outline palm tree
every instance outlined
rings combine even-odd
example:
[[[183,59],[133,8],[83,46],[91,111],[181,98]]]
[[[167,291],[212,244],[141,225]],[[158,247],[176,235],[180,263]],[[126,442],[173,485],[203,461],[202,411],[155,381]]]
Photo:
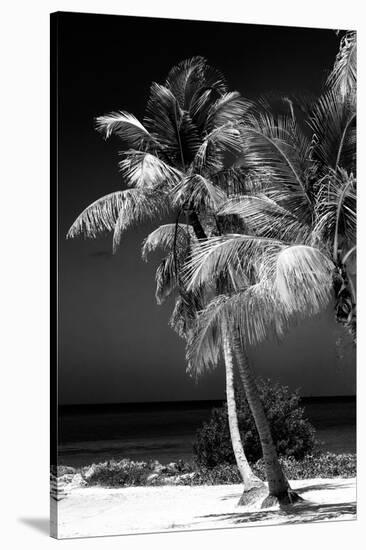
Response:
[[[183,339],[190,340],[196,329],[197,314],[207,301],[203,291],[189,292],[180,275],[184,262],[189,258],[191,251],[191,245],[199,243],[191,226],[180,224],[176,226],[172,224],[167,224],[157,228],[145,239],[142,252],[143,258],[146,259],[148,253],[160,248],[168,250],[168,254],[161,262],[156,273],[156,300],[160,304],[176,289],[178,293],[170,324]],[[228,413],[229,428],[235,459],[244,484],[244,490],[240,504],[247,504],[253,501],[263,492],[264,484],[253,472],[246,458],[241,439],[238,423],[235,396],[233,355],[228,331],[226,329],[222,344],[222,351],[224,360],[226,377],[226,394]],[[211,345],[215,366],[219,363],[220,344],[212,339]],[[197,377],[200,373],[196,362],[190,362],[187,370]]]
[[[288,307],[294,312],[300,314],[312,313],[324,305],[322,285],[332,286],[335,298],[336,319],[347,327],[355,340],[356,336],[356,297],[353,274],[356,245],[356,59],[355,33],[351,32],[343,37],[338,55],[325,92],[313,105],[304,123],[311,133],[304,131],[304,124],[295,117],[291,102],[286,98],[290,107],[287,115],[275,115],[264,104],[248,114],[242,130],[246,150],[242,162],[254,171],[256,166],[268,168],[267,182],[257,179],[256,187],[245,194],[230,198],[216,215],[237,215],[244,219],[255,235],[280,241],[291,246],[271,259],[277,263],[271,267],[277,271],[276,285]],[[317,278],[318,288],[313,287]]]
[[[265,463],[269,494],[262,504],[263,508],[277,502],[281,504],[291,504],[301,498],[292,490],[280,465],[268,422],[260,399],[258,389],[245,351],[249,345],[257,344],[269,336],[282,337],[291,319],[286,309],[269,287],[269,280],[261,281],[258,273],[259,257],[266,251],[274,251],[282,244],[269,239],[263,239],[252,236],[238,234],[208,238],[205,242],[197,243],[185,268],[185,276],[189,291],[209,285],[222,274],[233,279],[232,291],[214,298],[199,315],[194,331],[187,343],[187,360],[200,371],[213,368],[217,365],[216,349],[219,344],[224,346],[228,331],[232,336],[238,371],[250,409],[253,415],[260,439]],[[245,504],[248,496],[244,494],[239,504]]]
[[[356,297],[348,263],[355,251],[356,222],[355,135],[355,33],[350,33],[341,41],[341,49],[328,82],[330,86],[313,106],[307,123],[313,134],[305,133],[296,118],[292,102],[286,98],[290,114],[274,115],[264,101],[246,114],[241,130],[244,143],[244,152],[240,165],[251,170],[251,178],[245,193],[234,195],[216,211],[216,216],[239,216],[246,225],[245,233],[212,237],[197,245],[186,267],[186,278],[191,289],[210,283],[222,275],[230,274],[243,282],[235,292],[212,302],[203,313],[195,335],[188,347],[188,356],[197,360],[197,353],[210,365],[211,357],[203,352],[212,329],[217,330],[224,317],[236,336],[234,340],[239,371],[261,440],[269,487],[270,499],[276,498],[283,502],[295,499],[278,463],[269,428],[258,397],[253,376],[246,358],[245,346],[259,343],[271,333],[281,338],[294,316],[312,315],[326,306],[334,290],[337,319],[347,326],[355,337],[355,309]]]
[[[198,292],[188,292],[180,275],[181,268],[190,252],[191,240],[206,239],[217,227],[212,212],[227,198],[226,189],[229,181],[239,181],[231,167],[241,149],[241,138],[236,120],[242,117],[250,105],[236,92],[229,92],[221,74],[207,65],[201,56],[181,63],[172,69],[164,85],[152,84],[143,123],[127,112],[115,112],[97,119],[97,127],[107,138],[114,134],[121,138],[125,146],[120,164],[122,176],[130,188],[102,197],[84,210],[71,227],[67,235],[70,239],[81,234],[92,239],[105,231],[113,231],[113,252],[117,250],[124,230],[134,223],[148,219],[161,218],[172,212],[176,223],[161,226],[148,236],[143,246],[143,256],[158,247],[168,248],[168,254],[159,265],[156,275],[157,284],[156,297],[159,304],[176,289],[178,296],[171,323],[183,337],[188,337],[193,329],[196,315],[204,302]],[[236,458],[246,490],[262,484],[252,472],[244,454],[237,424],[232,369],[232,351],[227,337],[224,352],[227,374],[227,393],[231,434]],[[182,216],[186,219],[186,224],[179,223]]]

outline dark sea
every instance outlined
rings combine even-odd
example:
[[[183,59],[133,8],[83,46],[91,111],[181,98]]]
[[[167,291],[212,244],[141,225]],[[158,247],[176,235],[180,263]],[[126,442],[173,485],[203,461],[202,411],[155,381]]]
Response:
[[[130,458],[134,460],[158,460],[163,464],[180,459],[189,460],[193,458],[192,446],[196,431],[209,416],[212,408],[222,405],[222,401],[196,401],[188,402],[150,403],[107,405],[99,405],[61,406],[59,412],[59,465],[81,466],[113,459]],[[305,413],[316,429],[316,435],[321,444],[323,450],[335,453],[356,453],[356,399],[351,397],[333,397],[331,398],[304,398],[302,404],[305,408]]]

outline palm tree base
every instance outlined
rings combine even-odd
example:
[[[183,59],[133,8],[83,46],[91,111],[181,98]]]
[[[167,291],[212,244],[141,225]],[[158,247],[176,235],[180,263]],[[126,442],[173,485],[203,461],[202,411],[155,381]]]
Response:
[[[266,508],[273,507],[277,505],[282,506],[292,505],[292,504],[305,500],[301,496],[291,489],[287,490],[279,495],[273,495],[269,494],[262,503],[261,508]]]
[[[244,491],[238,503],[238,506],[248,506],[256,503],[266,495],[268,490],[266,485],[262,481],[253,486],[248,489],[244,489]]]

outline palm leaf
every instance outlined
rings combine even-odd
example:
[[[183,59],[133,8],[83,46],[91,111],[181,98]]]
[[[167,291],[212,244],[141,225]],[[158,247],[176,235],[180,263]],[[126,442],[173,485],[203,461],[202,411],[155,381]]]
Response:
[[[338,249],[340,245],[346,248],[353,246],[356,241],[356,180],[352,175],[348,175],[346,171],[340,169],[336,172],[330,169],[326,177],[324,177],[320,185],[315,210],[315,220],[313,234],[317,241],[329,243],[334,262],[338,261]]]
[[[72,225],[67,234],[67,238],[72,238],[82,235],[89,238],[95,238],[100,234],[106,231],[113,231],[113,251],[115,252],[120,242],[121,235],[124,230],[132,224],[164,214],[169,210],[169,204],[166,194],[157,190],[136,188],[115,192],[99,199],[86,208],[78,217]]]
[[[357,77],[357,50],[356,31],[350,31],[343,36],[341,40],[339,52],[336,58],[333,69],[328,78],[327,85],[333,89],[343,99],[351,93],[355,92]]]
[[[200,55],[195,57],[181,61],[179,64],[172,68],[168,75],[165,85],[171,91],[178,101],[181,108],[190,113],[192,105],[207,91],[215,90],[219,94],[226,92],[226,84],[223,75],[218,71],[208,65],[206,59]]]
[[[156,288],[155,297],[158,304],[161,305],[171,294],[177,286],[178,284],[175,267],[175,262],[173,253],[170,253],[161,261],[156,271],[155,279],[156,281]]]
[[[179,134],[182,118],[184,114],[176,98],[170,89],[156,83],[152,83],[150,90],[150,94],[146,108],[144,119],[144,124],[154,137],[172,161],[180,160],[180,151]]]
[[[203,175],[205,171],[215,170],[215,172],[222,169],[224,166],[224,155],[228,153],[237,156],[242,150],[242,141],[240,132],[237,125],[232,123],[226,123],[224,125],[214,129],[206,136],[198,150],[194,162],[194,170]]]
[[[235,123],[240,121],[251,105],[249,101],[242,98],[239,92],[227,92],[220,97],[211,105],[206,117],[206,131],[209,132],[228,123]]]
[[[356,113],[353,107],[341,101],[334,90],[329,90],[319,98],[318,102],[315,104],[309,120],[309,124],[315,135],[313,140],[312,155],[314,160],[320,162],[322,166],[322,176],[328,171],[329,167],[335,170],[339,167],[355,172],[356,160]]]
[[[166,224],[159,227],[151,233],[148,236],[144,241],[142,249],[142,257],[146,260],[149,253],[154,251],[159,248],[163,249],[172,250],[175,245],[179,251],[182,249],[186,250],[190,243],[195,240],[195,237],[193,229],[190,225],[178,224]]]
[[[277,251],[286,246],[282,242],[271,239],[249,235],[234,234],[215,237],[211,237],[204,241],[198,243],[192,247],[191,257],[184,268],[184,277],[187,282],[188,290],[197,288],[213,280],[221,274],[229,274],[229,268],[232,272],[239,272],[240,277],[249,278],[251,274],[258,264],[264,253],[272,251]]]
[[[113,231],[121,208],[125,199],[126,191],[118,191],[105,196],[99,199],[90,205],[79,215],[70,228],[67,234],[67,238],[74,238],[81,235],[88,238],[95,238],[102,233],[106,231]]]
[[[204,302],[203,295],[199,292],[193,292],[195,293],[188,292],[180,287],[178,297],[177,297],[173,311],[169,321],[169,324],[180,337],[188,340],[191,338],[194,331],[197,317],[197,312],[201,310]]]
[[[197,174],[189,176],[181,180],[172,191],[172,197],[173,203],[182,207],[195,210],[197,212],[203,212],[209,210],[215,212],[221,203],[225,200],[226,196],[224,192],[220,188],[215,186],[209,179]]]
[[[307,157],[310,150],[310,146],[297,130],[289,116],[279,116],[275,117],[269,113],[259,113],[252,115],[247,115],[245,124],[241,128],[243,147],[242,165],[253,170],[266,168],[268,172],[268,177],[271,183],[271,197],[278,202],[285,201],[286,208],[304,217],[309,214],[311,206],[306,171],[310,161]]]
[[[212,300],[204,310],[199,313],[194,330],[187,342],[186,353],[190,372],[198,376],[207,370],[211,370],[217,366],[222,342],[222,327],[226,325],[231,334],[235,334],[242,342],[245,347],[249,345],[256,345],[269,338],[281,338],[289,327],[289,318],[280,302],[276,301],[269,289],[262,284],[255,284],[235,293],[230,296],[221,295]]]
[[[331,296],[334,265],[329,258],[318,249],[309,246],[301,245],[294,245],[283,249],[276,255],[274,264],[275,276],[275,289],[278,293],[279,297],[290,313],[300,313],[304,315],[310,315],[315,314],[325,308],[329,301]]]
[[[221,354],[222,342],[222,334],[221,329],[225,311],[224,306],[228,298],[225,295],[217,297],[211,301],[205,309],[197,316],[193,331],[189,333],[186,346],[187,372],[196,378],[206,371],[216,368]]]
[[[217,214],[222,216],[231,215],[238,215],[244,220],[253,233],[259,236],[268,237],[290,242],[295,241],[302,241],[308,239],[310,232],[310,228],[300,222],[298,218],[291,212],[278,204],[264,193],[253,195],[240,195],[231,197],[222,205]]]
[[[164,186],[167,188],[173,187],[183,175],[175,168],[170,166],[157,156],[145,151],[129,150],[122,153],[124,158],[119,164],[122,175],[125,179],[129,186],[136,187],[152,188],[159,186]]]
[[[96,118],[96,129],[108,138],[113,134],[117,135],[122,139],[127,142],[130,147],[140,147],[143,142],[152,142],[156,143],[153,137],[134,115],[123,111],[113,112],[107,115],[101,116]]]

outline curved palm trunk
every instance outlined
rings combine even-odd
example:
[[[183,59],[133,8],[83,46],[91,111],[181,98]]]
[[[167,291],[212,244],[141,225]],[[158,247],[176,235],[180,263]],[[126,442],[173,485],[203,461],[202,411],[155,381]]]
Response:
[[[244,492],[246,492],[264,485],[260,479],[255,476],[248,462],[242,445],[237,416],[234,385],[234,379],[233,358],[227,331],[225,325],[223,328],[223,347],[226,375],[226,389],[229,427],[231,440],[236,462],[244,484]]]
[[[266,417],[252,371],[250,367],[248,359],[244,350],[242,349],[241,342],[235,339],[234,346],[239,372],[244,388],[246,397],[251,411],[253,415],[258,432],[262,448],[268,486],[269,494],[262,504],[262,507],[270,506],[276,503],[285,504],[289,504],[302,499],[291,488],[285,476],[278,459],[277,452],[272,437],[268,421]]]
[[[207,236],[196,211],[192,210],[191,209],[188,213],[188,219],[190,224],[192,225],[196,238],[202,240],[207,238]]]

